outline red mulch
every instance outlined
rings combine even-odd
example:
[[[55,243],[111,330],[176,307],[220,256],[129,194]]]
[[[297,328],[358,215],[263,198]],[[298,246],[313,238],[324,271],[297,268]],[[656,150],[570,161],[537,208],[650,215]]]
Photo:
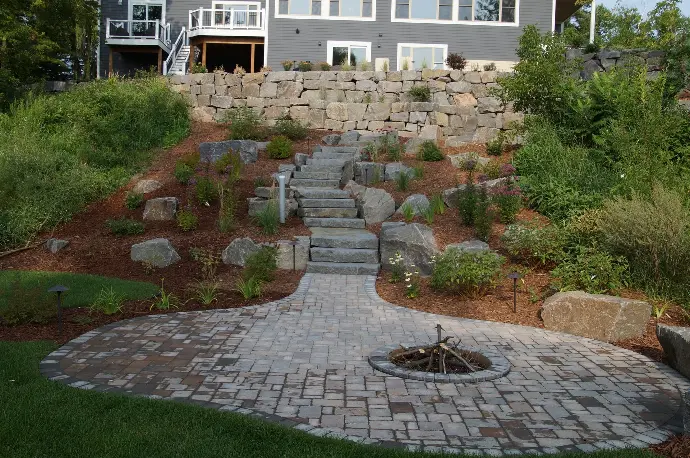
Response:
[[[663,457],[672,458],[686,458],[690,457],[690,436],[676,436],[661,444],[655,445],[650,447],[651,451]]]

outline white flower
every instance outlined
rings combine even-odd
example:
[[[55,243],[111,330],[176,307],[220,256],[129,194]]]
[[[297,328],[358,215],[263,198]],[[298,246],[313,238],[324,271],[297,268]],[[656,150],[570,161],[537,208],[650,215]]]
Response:
[[[622,179],[625,178],[625,174],[621,174],[620,176]]]
[[[597,276],[596,275],[592,275],[590,279],[590,280],[594,280]]]
[[[407,288],[411,288],[412,286],[413,285],[409,284],[408,283]]]
[[[412,280],[409,278],[410,277],[406,278],[406,280],[404,281],[409,282]]]

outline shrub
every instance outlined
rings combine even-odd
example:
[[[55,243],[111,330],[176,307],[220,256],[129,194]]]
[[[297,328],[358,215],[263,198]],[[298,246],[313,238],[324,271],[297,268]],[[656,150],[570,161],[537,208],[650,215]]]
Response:
[[[405,274],[406,298],[413,299],[418,297],[421,291],[420,282],[420,275],[418,269],[413,271],[406,271]]]
[[[198,224],[198,217],[193,213],[189,210],[182,210],[177,213],[176,218],[178,227],[183,231],[187,232],[196,229]]]
[[[200,204],[209,206],[218,196],[217,188],[215,184],[211,178],[207,176],[201,176],[196,179],[195,191],[197,199]]]
[[[7,307],[0,307],[0,321],[10,326],[32,323],[37,324],[44,324],[49,322],[55,317],[57,312],[55,303],[52,297],[46,295],[45,289],[38,285],[27,286],[23,286],[21,280],[21,276],[17,273],[9,284],[7,289],[0,291],[0,295],[2,295],[2,302],[6,303]]]
[[[172,293],[168,292],[164,289],[164,281],[165,280],[161,279],[161,286],[158,294],[151,305],[150,310],[156,309],[158,310],[167,311],[173,308],[178,308],[180,301],[178,297]]]
[[[395,179],[397,190],[403,192],[409,190],[410,180],[410,176],[407,170],[401,170],[399,174],[397,175]]]
[[[405,271],[405,266],[404,261],[402,255],[397,251],[394,257],[389,258],[389,263],[391,270],[391,274],[390,283],[396,283],[401,282]]]
[[[239,278],[236,283],[236,289],[242,296],[246,300],[248,300],[259,297],[261,296],[261,292],[262,282],[253,277],[246,280],[242,278]]]
[[[219,187],[219,195],[220,205],[218,219],[218,228],[221,233],[227,233],[231,231],[235,228],[235,219],[237,207],[237,193],[235,187],[235,182],[229,178],[224,184]]]
[[[429,102],[431,99],[431,92],[429,87],[425,86],[413,86],[407,93],[411,100],[415,102]]]
[[[56,95],[33,97],[14,107],[5,115],[0,116],[0,251],[24,244],[36,234],[68,219],[91,202],[104,198],[123,185],[149,161],[151,148],[170,146],[186,136],[189,127],[188,110],[181,95],[171,92],[162,80],[147,78],[125,80],[109,79],[78,85],[72,90]]]
[[[293,146],[291,140],[285,136],[279,135],[272,139],[268,144],[266,148],[269,158],[274,159],[282,159],[291,158],[293,151]]]
[[[503,134],[499,133],[492,139],[485,144],[486,148],[487,154],[494,156],[499,156],[503,153],[504,147],[504,141],[505,139]]]
[[[492,252],[481,252],[475,253],[451,248],[446,250],[435,262],[430,285],[436,289],[450,291],[457,291],[462,293],[477,294],[481,293],[493,285],[501,273],[501,267],[504,261],[502,257]]]
[[[298,120],[292,119],[289,115],[285,115],[277,120],[273,130],[276,134],[284,136],[292,140],[300,140],[306,138],[308,134],[308,128]]]
[[[500,221],[505,224],[510,224],[515,222],[516,216],[522,207],[522,196],[519,187],[515,186],[512,182],[508,182],[508,183],[492,189],[492,199],[497,205],[499,211]]]
[[[106,222],[106,226],[110,229],[111,233],[117,236],[123,236],[138,235],[143,234],[145,229],[143,224],[141,222],[123,217],[119,219],[111,219]]]
[[[278,205],[277,199],[271,199],[264,208],[259,211],[254,218],[254,222],[257,226],[261,227],[264,234],[273,235],[277,233],[280,226],[280,211]]]
[[[284,61],[282,61],[281,64],[285,71],[289,71],[293,69],[294,65],[294,61],[286,60]]]
[[[539,263],[543,264],[560,262],[563,258],[565,249],[567,242],[567,237],[565,231],[561,228],[555,225],[551,225],[541,228],[532,225],[518,224],[508,225],[501,239],[504,247],[511,257],[521,262],[532,263]]]
[[[436,213],[433,206],[431,204],[422,208],[420,212],[422,217],[423,217],[427,225],[432,225],[434,221],[434,218]]]
[[[129,210],[134,210],[140,207],[144,200],[143,194],[131,192],[126,195],[125,205]]]
[[[446,59],[446,65],[454,70],[464,70],[467,64],[467,60],[463,57],[461,53],[449,53]]]
[[[275,273],[277,269],[277,248],[265,246],[258,251],[247,257],[242,275],[245,281],[253,278],[261,282],[269,282],[273,281]]]
[[[263,73],[265,73],[272,72],[272,68],[269,66],[263,66],[260,68],[260,72]]]
[[[190,290],[196,299],[204,306],[208,306],[217,301],[218,300],[219,284],[217,281],[209,280],[201,280],[196,282],[191,286]]]
[[[475,231],[477,238],[485,242],[489,240],[493,223],[493,212],[490,206],[491,202],[485,185],[480,185],[477,197],[477,203],[475,207],[474,222]]]
[[[436,214],[443,215],[446,209],[445,203],[443,200],[442,195],[438,194],[435,194],[430,200],[430,206]]]
[[[473,226],[475,221],[476,209],[479,199],[477,187],[473,181],[471,174],[468,178],[466,185],[458,192],[458,206],[461,222],[466,226]]]
[[[588,54],[590,53],[594,53],[598,52],[601,48],[600,44],[596,41],[595,42],[591,42],[586,44],[583,49],[584,53]]]
[[[124,302],[124,297],[118,294],[113,287],[107,289],[102,288],[97,297],[92,304],[90,308],[90,312],[101,312],[108,316],[122,311],[122,306]]]
[[[322,71],[330,71],[332,67],[329,63],[325,62],[321,62],[317,63],[318,68]]]
[[[497,161],[492,160],[487,163],[481,167],[482,175],[488,180],[498,179],[501,175],[501,166]]]
[[[298,70],[301,72],[306,72],[311,71],[313,67],[311,62],[307,61],[302,61],[298,63]]]
[[[444,156],[441,150],[434,141],[430,140],[426,140],[420,145],[418,153],[418,159],[429,162],[434,162],[443,160]]]
[[[266,137],[263,125],[263,121],[260,115],[253,109],[249,107],[235,107],[230,109],[226,112],[224,120],[229,123],[230,127],[229,139],[234,140],[262,140]]]
[[[188,184],[190,180],[194,174],[194,169],[187,164],[182,162],[178,161],[175,166],[174,175],[177,181],[182,184]]]
[[[406,222],[411,222],[414,218],[415,214],[415,210],[410,203],[404,203],[400,208],[401,213]]]
[[[561,291],[583,290],[592,294],[616,293],[628,283],[628,273],[629,269],[627,261],[622,257],[614,257],[600,249],[589,247],[580,247],[576,253],[568,257],[551,272],[554,279],[554,286]]]
[[[200,63],[193,62],[191,68],[191,73],[208,73],[208,69],[203,65]]]
[[[245,75],[247,72],[245,68],[241,66],[236,64],[236,66],[233,71],[233,74],[241,76]]]
[[[484,71],[496,71],[496,64],[493,62],[486,64],[483,67]]]

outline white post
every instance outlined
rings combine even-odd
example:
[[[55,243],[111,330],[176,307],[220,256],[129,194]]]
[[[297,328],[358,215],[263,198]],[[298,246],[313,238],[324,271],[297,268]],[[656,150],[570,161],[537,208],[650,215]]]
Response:
[[[159,40],[159,34],[160,26],[158,18],[155,22],[155,39],[158,40]]]
[[[592,0],[591,7],[591,13],[590,34],[590,43],[594,43],[595,39],[595,34],[596,12],[596,0]]]
[[[286,178],[284,174],[278,174],[279,188],[279,202],[280,220],[281,224],[285,224],[285,180]]]

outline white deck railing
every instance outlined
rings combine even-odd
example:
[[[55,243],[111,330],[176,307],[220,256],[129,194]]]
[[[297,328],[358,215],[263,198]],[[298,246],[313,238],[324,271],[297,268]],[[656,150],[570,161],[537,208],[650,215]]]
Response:
[[[175,62],[179,53],[183,46],[187,46],[187,32],[184,26],[178,37],[173,45],[169,54],[163,65],[163,75],[167,75],[168,71]],[[183,72],[185,71],[185,67],[183,67]]]
[[[248,5],[242,5],[228,10],[210,9],[201,8],[189,12],[189,31],[196,31],[202,29],[243,30],[264,30],[264,24],[265,10],[250,9]]]
[[[170,32],[170,24],[165,24],[158,20],[151,21],[141,20],[118,20],[108,18],[106,26],[106,40],[111,39],[125,40],[129,39],[133,40],[152,39],[159,41],[169,48],[171,43]]]

